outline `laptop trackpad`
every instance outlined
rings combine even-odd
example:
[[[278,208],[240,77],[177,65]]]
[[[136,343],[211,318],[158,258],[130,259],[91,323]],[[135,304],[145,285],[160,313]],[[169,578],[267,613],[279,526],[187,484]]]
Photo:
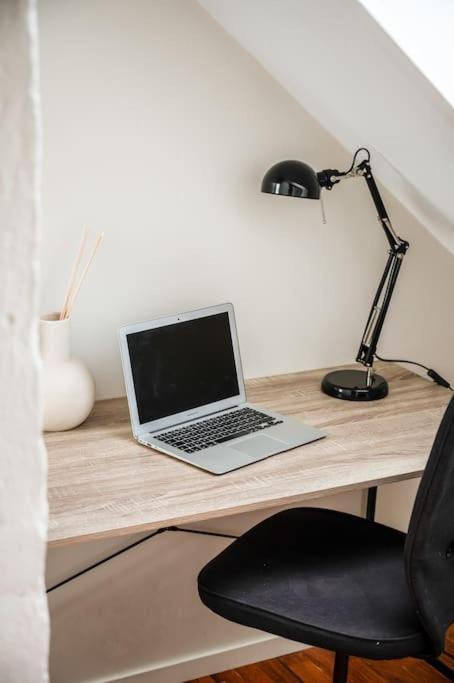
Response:
[[[285,442],[263,435],[260,435],[248,438],[231,445],[231,448],[238,450],[252,457],[257,457],[277,452],[284,449],[287,445]]]

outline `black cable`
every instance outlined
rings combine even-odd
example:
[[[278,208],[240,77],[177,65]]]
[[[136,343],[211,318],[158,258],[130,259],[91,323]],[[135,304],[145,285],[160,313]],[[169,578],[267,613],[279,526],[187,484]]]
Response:
[[[341,173],[343,174],[341,175],[346,175],[352,171],[355,165],[357,156],[362,151],[366,152],[368,158],[364,161],[370,162],[370,152],[367,148],[363,147],[360,147],[355,151],[350,168],[346,171]]]
[[[428,372],[430,368],[421,363],[413,361],[402,359],[392,359],[384,358],[375,353],[376,358],[381,361],[385,362],[406,363],[421,367],[422,368]]]
[[[239,537],[234,535],[218,532],[213,532],[201,530],[197,530],[178,527],[169,527],[165,530],[170,531],[175,531],[179,532],[197,534],[216,537],[232,539],[238,539]]]
[[[419,367],[425,370],[427,374],[435,383],[448,389],[454,392],[454,390],[450,383],[446,379],[433,369],[428,367],[423,364],[418,362],[405,359],[394,359],[384,358],[375,353],[375,357],[379,360],[385,362],[400,363],[404,363],[414,365]]]
[[[167,530],[166,527],[155,531],[127,546],[109,555],[95,563],[81,570],[75,574],[70,576],[51,587],[46,590],[46,593],[50,593],[55,590],[70,582],[86,573],[107,562],[114,558],[139,545],[159,534]]]

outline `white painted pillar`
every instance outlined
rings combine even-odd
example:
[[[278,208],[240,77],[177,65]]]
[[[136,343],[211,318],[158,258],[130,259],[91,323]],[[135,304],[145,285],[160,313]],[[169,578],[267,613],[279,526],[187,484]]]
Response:
[[[1,0],[0,5],[0,680],[4,683],[39,683],[47,681],[48,635],[48,612],[43,580],[47,526],[46,478],[46,456],[40,433],[39,363],[37,325],[38,311],[38,219],[40,130],[38,108],[37,22],[35,0]]]

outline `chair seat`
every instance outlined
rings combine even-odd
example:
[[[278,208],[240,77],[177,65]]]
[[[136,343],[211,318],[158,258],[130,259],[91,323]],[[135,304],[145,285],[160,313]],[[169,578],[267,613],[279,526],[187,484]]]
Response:
[[[256,526],[232,544],[201,571],[199,578],[199,594],[204,604],[216,613],[232,621],[293,640],[348,654],[376,659],[387,659],[431,654],[432,648],[421,626],[407,588],[404,565],[404,551],[405,535],[393,529],[352,515],[324,509],[300,508],[278,513]]]

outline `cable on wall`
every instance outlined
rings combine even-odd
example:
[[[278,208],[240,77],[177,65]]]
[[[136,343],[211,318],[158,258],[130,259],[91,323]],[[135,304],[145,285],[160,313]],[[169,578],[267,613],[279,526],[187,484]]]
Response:
[[[230,539],[237,539],[237,536],[220,532],[212,532],[208,531],[183,528],[175,526],[161,528],[154,531],[146,536],[123,548],[113,553],[59,582],[46,590],[47,595],[48,594],[70,582],[78,578],[124,553],[141,544],[164,532],[178,532],[195,534]]]

